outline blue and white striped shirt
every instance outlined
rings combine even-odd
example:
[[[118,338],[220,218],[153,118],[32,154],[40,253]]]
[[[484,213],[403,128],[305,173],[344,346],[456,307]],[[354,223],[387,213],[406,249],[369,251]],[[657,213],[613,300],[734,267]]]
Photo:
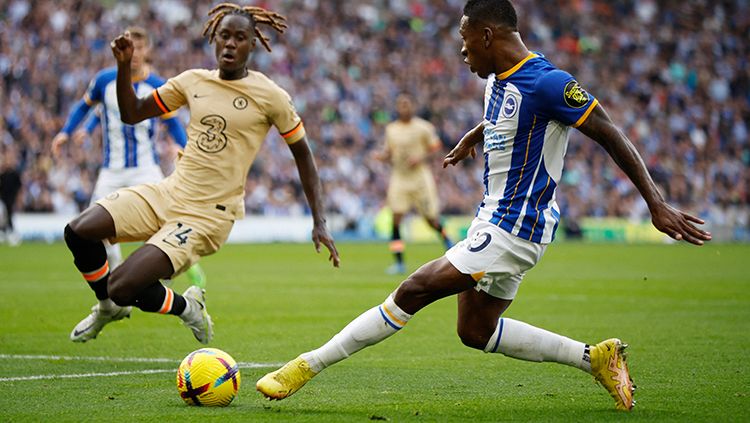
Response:
[[[552,241],[560,219],[560,211],[555,199],[555,190],[562,174],[564,156],[567,148],[570,126],[576,127],[582,124],[599,102],[584,90],[570,74],[558,69],[541,55],[532,53],[514,67],[500,75],[490,75],[485,91],[484,140],[484,198],[477,211],[476,217],[494,224],[514,235],[532,242],[545,244]]]
[[[101,103],[101,119],[103,136],[102,145],[103,161],[101,167],[115,169],[156,166],[159,162],[154,140],[156,131],[156,118],[145,120],[135,125],[127,125],[122,122],[117,102],[116,85],[117,68],[109,68],[99,72],[90,83],[82,100],[74,106],[61,132],[69,134],[78,126],[95,103]],[[138,98],[148,96],[166,81],[151,72],[145,79],[132,82]],[[160,117],[166,125],[173,141],[182,147],[186,145],[186,133],[178,119],[172,113]]]

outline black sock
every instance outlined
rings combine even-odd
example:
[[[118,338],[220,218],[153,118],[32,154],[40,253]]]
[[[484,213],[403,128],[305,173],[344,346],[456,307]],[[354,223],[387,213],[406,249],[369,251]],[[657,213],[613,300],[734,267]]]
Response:
[[[164,287],[160,282],[156,282],[140,292],[135,301],[135,306],[143,311],[150,312],[158,312],[164,314],[181,315],[186,307],[186,300],[180,295],[174,292],[169,288]]]
[[[101,241],[90,241],[81,237],[73,231],[69,224],[65,226],[64,233],[64,238],[66,243],[74,258],[74,266],[81,272],[98,299],[103,300],[108,298],[107,287],[109,272],[105,247]]]
[[[400,229],[399,225],[393,225],[392,232],[392,240],[390,244],[390,248],[393,253],[397,263],[399,264],[403,264],[403,251],[404,247],[400,234]]]

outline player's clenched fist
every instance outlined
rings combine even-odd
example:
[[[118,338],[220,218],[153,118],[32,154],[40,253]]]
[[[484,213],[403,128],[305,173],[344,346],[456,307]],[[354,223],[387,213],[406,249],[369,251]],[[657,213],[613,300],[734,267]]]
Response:
[[[114,56],[118,63],[119,64],[125,64],[131,61],[133,53],[134,48],[132,40],[130,38],[130,34],[127,32],[114,39],[111,43],[111,48]]]

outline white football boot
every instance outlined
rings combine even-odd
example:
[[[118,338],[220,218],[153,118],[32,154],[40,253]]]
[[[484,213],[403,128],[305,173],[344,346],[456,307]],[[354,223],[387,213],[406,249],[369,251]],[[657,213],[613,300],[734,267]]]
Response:
[[[96,338],[106,324],[115,321],[120,320],[126,317],[130,317],[132,306],[121,307],[109,301],[111,305],[110,307],[101,307],[99,302],[91,308],[91,313],[77,324],[70,335],[70,339],[74,342],[84,342]]]
[[[213,336],[213,326],[211,318],[207,311],[205,304],[205,290],[197,286],[191,286],[182,294],[187,303],[184,311],[180,316],[186,326],[191,329],[196,339],[203,344],[208,344],[211,340]]]

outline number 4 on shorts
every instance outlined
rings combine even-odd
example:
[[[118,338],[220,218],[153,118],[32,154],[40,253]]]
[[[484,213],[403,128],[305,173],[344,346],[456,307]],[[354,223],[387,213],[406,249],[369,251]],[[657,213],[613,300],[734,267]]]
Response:
[[[172,244],[173,238],[172,240],[173,235],[177,240],[177,246],[181,246],[187,243],[188,239],[188,233],[192,232],[192,228],[186,228],[183,224],[178,222],[176,228],[168,234],[168,236],[163,241]]]

